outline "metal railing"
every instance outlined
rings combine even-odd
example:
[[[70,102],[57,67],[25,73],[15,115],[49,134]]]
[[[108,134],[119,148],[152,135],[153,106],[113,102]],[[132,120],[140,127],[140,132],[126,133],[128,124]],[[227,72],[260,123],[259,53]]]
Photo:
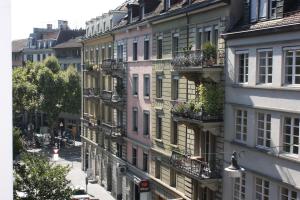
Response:
[[[105,59],[107,60],[103,60],[102,65],[102,70],[106,70],[104,71],[111,70],[123,70],[124,68],[124,64],[122,59],[114,60],[116,59]]]
[[[215,162],[210,163],[203,161],[197,157],[198,158],[193,158],[192,156],[183,154],[172,150],[172,154],[170,160],[170,164],[175,168],[187,174],[200,180],[205,179],[209,179],[218,178],[220,177],[219,173],[219,169],[218,171],[216,165],[217,163],[215,159]]]
[[[86,88],[84,89],[83,90],[83,95],[86,96],[92,97],[96,97],[100,95],[100,89],[96,88]]]
[[[102,122],[102,131],[103,129],[105,133],[110,136],[115,137],[121,136],[123,135],[122,126],[112,122]]]
[[[173,57],[171,62],[172,66],[177,67],[189,67],[193,66],[196,67],[210,67],[212,66],[224,64],[224,51],[222,50],[218,50],[215,52],[211,52],[207,53],[206,51],[200,50],[191,50],[189,51],[179,51],[173,54]]]

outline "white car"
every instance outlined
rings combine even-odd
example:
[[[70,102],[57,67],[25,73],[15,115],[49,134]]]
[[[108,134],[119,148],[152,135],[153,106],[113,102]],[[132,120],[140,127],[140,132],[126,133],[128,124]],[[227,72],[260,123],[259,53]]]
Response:
[[[90,197],[82,187],[75,187],[77,188],[73,189],[73,194],[72,192],[71,200],[91,200],[91,198]]]

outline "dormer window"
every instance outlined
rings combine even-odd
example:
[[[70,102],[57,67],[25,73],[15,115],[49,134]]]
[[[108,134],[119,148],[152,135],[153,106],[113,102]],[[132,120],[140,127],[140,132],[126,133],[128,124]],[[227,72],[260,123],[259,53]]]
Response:
[[[164,0],[164,7],[165,11],[169,10],[170,8],[171,3],[169,2],[172,0]]]
[[[132,8],[129,8],[128,11],[128,23],[131,23],[132,21]]]
[[[262,20],[271,19],[276,18],[277,2],[277,0],[251,0],[251,16],[250,21],[253,22],[259,21]]]
[[[140,8],[141,19],[143,19],[145,14],[145,7],[143,3]]]

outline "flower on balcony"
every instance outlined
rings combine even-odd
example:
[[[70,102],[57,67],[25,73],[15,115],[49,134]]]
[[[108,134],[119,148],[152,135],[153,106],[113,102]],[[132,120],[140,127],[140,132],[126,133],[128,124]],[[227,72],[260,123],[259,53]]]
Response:
[[[217,51],[216,47],[209,42],[208,42],[203,45],[203,61],[207,63],[206,64],[210,66],[216,63],[217,55]]]

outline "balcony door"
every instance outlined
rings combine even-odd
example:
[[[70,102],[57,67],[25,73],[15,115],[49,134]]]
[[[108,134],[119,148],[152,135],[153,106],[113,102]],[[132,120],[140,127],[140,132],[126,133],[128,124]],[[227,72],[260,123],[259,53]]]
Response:
[[[203,187],[203,186],[201,187],[199,183],[197,182],[199,181],[193,180],[193,200],[213,200],[215,199],[215,195],[213,194],[216,193],[207,187]]]
[[[213,161],[215,157],[215,136],[209,132],[207,131],[204,132],[199,130],[195,135],[195,141],[194,146],[195,144],[195,150],[194,155],[196,156],[200,156],[202,161],[209,162]]]

